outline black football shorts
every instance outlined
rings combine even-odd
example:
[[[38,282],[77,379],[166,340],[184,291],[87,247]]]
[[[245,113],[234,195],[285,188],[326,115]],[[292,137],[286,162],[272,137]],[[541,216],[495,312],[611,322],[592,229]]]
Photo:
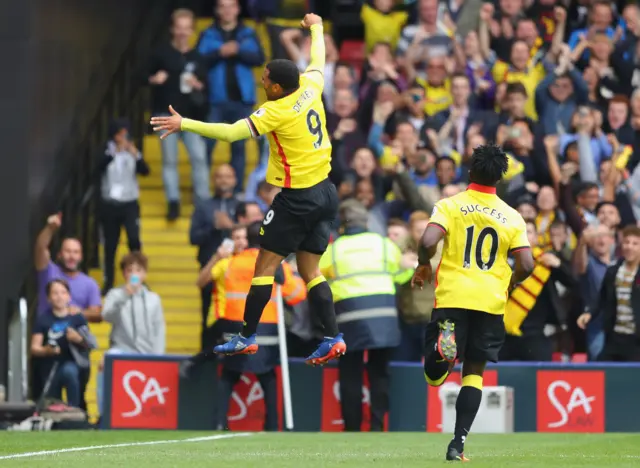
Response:
[[[331,232],[337,222],[338,206],[338,196],[336,188],[328,178],[314,186],[302,189],[283,188],[281,192],[277,194],[263,221],[261,232],[261,247],[267,250],[285,257],[294,252],[303,251],[321,255],[325,252],[329,243]]]
[[[425,341],[425,355],[433,352],[440,332],[439,323],[448,320],[454,323],[454,329],[458,353],[458,359],[462,361],[466,359],[472,362],[497,362],[499,353],[505,341],[505,331],[503,315],[490,314],[486,312],[459,308],[437,308],[433,310],[431,320],[427,326]]]

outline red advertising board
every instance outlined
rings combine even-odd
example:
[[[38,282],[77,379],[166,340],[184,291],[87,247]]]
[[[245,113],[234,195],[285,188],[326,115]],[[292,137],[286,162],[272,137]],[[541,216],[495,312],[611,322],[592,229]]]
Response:
[[[144,361],[140,360],[114,360],[112,371],[111,400],[111,428],[149,429],[177,429],[178,416],[179,362]]]
[[[537,432],[604,432],[605,426],[605,372],[598,370],[575,371],[571,370],[553,371],[537,370]]]
[[[461,372],[452,372],[449,376],[444,384],[438,387],[427,386],[427,413],[426,417],[427,421],[426,428],[427,432],[442,432],[442,402],[440,396],[440,390],[449,385],[459,386],[461,383]],[[498,374],[496,370],[488,370],[484,372],[483,381],[483,386],[496,386],[498,383]]]
[[[322,404],[322,410],[321,431],[326,432],[339,432],[344,430],[344,425],[342,417],[340,398],[339,369],[335,368],[324,368],[323,373]],[[370,431],[370,404],[368,375],[365,370],[363,379],[362,418],[361,431]],[[388,412],[384,421],[384,431],[388,430]]]
[[[240,379],[234,388],[229,406],[229,410],[227,414],[229,429],[233,431],[264,431],[265,412],[264,393],[255,374],[242,374]],[[278,409],[279,427],[281,431],[283,427],[283,411],[282,388],[280,366],[276,368],[278,396]]]

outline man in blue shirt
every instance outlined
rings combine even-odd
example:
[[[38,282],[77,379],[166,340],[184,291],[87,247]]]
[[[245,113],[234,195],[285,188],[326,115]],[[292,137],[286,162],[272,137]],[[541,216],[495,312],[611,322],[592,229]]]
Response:
[[[611,40],[615,35],[615,29],[611,26],[613,18],[612,2],[605,0],[597,0],[591,5],[589,16],[589,27],[587,28],[574,30],[571,35],[568,42],[571,50],[574,50],[581,41],[581,36],[589,37],[596,32],[604,32]],[[581,58],[586,60],[589,55],[589,51],[585,51]]]
[[[216,123],[231,123],[244,118],[251,113],[256,102],[256,85],[252,68],[261,65],[264,61],[264,53],[254,30],[240,23],[238,19],[240,9],[237,0],[218,0],[215,12],[216,22],[202,33],[197,46],[198,52],[203,56],[208,69],[208,84],[210,109],[208,121]],[[245,148],[244,139],[231,144],[231,164],[237,176],[236,192],[242,190],[245,173]],[[209,164],[216,140],[208,140],[208,150]]]

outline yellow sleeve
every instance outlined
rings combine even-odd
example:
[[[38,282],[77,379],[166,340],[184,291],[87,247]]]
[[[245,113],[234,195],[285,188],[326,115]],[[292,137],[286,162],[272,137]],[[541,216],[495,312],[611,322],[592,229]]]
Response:
[[[325,66],[326,54],[324,39],[323,26],[321,25],[314,25],[310,27],[311,33],[311,39],[310,62],[305,72],[305,76],[308,78],[322,90],[324,86],[324,79],[323,75]]]
[[[380,166],[384,169],[388,169],[395,168],[400,161],[399,157],[393,153],[391,146],[383,146],[383,152],[380,158],[379,162]]]
[[[371,6],[365,3],[362,7],[361,10],[361,19],[362,21],[365,25],[366,27],[366,22],[372,20],[373,18],[372,14],[373,12]]]
[[[217,281],[223,277],[228,268],[230,261],[229,257],[221,260],[214,265],[211,271],[211,275],[213,282]]]
[[[522,216],[517,213],[513,213],[517,218],[514,223],[514,227],[516,231],[510,243],[509,248],[510,253],[526,248],[530,248],[530,244],[528,238],[526,230],[526,224]]]
[[[508,65],[500,60],[499,60],[494,63],[492,70],[492,73],[494,80],[497,84],[502,83],[504,80],[505,75],[508,70]]]
[[[205,137],[228,142],[233,142],[250,138],[252,136],[249,123],[246,119],[239,120],[232,124],[216,123],[209,123],[183,118],[181,122],[181,130],[198,134]]]
[[[319,268],[321,272],[326,279],[331,279],[335,277],[335,274],[333,266],[333,259],[334,249],[332,245],[329,245],[328,249],[324,253],[320,259]]]
[[[502,178],[506,181],[510,180],[517,175],[524,172],[524,165],[519,161],[514,158],[508,153],[507,154],[508,162],[508,166],[507,171]]]
[[[624,171],[628,163],[630,157],[633,153],[633,149],[630,145],[626,145],[621,153],[615,161],[615,167],[619,170]]]
[[[452,150],[448,156],[453,160],[457,168],[458,167],[461,165],[462,158],[462,155],[457,151],[456,150]]]
[[[266,103],[258,109],[246,119],[248,125],[252,135],[255,138],[273,131],[279,127],[282,123],[283,118],[282,117],[275,106],[270,103]]]
[[[442,200],[435,204],[429,221],[429,225],[433,225],[440,228],[446,233],[450,226],[450,219],[451,217],[445,200]]]

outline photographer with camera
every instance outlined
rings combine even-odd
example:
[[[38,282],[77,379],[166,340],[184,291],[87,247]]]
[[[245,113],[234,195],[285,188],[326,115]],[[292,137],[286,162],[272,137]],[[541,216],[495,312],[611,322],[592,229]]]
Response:
[[[145,176],[149,174],[150,170],[141,153],[136,147],[129,133],[129,122],[124,119],[117,119],[110,124],[110,139],[107,143],[106,148],[98,167],[101,177],[101,196],[99,214],[103,237],[104,253],[104,273],[103,296],[113,287],[115,257],[122,227],[126,230],[129,248],[130,252],[141,251],[139,219],[140,215],[138,174]]]

